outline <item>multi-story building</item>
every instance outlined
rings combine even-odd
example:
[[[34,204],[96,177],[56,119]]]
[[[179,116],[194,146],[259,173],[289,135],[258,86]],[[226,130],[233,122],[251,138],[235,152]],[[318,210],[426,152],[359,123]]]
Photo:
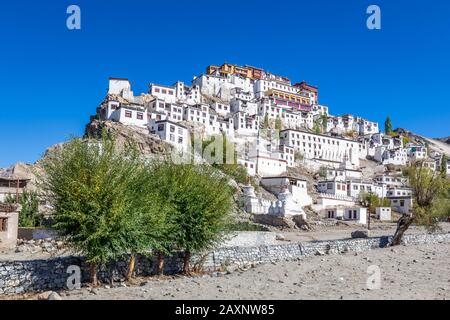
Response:
[[[327,131],[334,131],[340,134],[357,133],[355,134],[361,135],[374,134],[379,133],[378,123],[376,122],[369,121],[360,117],[357,117],[350,114],[346,114],[342,116],[333,117],[329,117],[327,123]]]
[[[413,162],[424,159],[427,157],[427,148],[424,146],[410,143],[406,145],[408,160],[409,162]]]
[[[191,87],[185,85],[184,82],[178,81],[173,86],[169,86],[154,84],[149,84],[149,93],[153,96],[165,102],[172,103],[176,103],[177,101],[186,102],[192,104],[197,104],[202,102],[202,98],[199,86],[195,85]]]
[[[243,92],[247,92],[253,96],[254,88],[253,81],[249,78],[244,78],[238,75],[234,74],[220,75],[208,74],[204,75],[204,74],[195,78],[192,82],[192,86],[197,86],[200,90],[201,94],[218,98],[224,101],[229,101],[233,97],[232,92],[237,88],[241,89]]]
[[[397,211],[403,214],[411,214],[412,210],[413,204],[412,190],[408,188],[391,188],[387,191],[386,198],[391,201],[391,206]]]
[[[153,119],[149,124],[150,133],[158,135],[162,141],[166,141],[175,147],[178,151],[188,152],[190,149],[190,142],[189,137],[190,137],[188,129],[184,126],[178,123],[173,122],[169,120],[161,120],[157,121]]]
[[[227,117],[231,114],[232,110],[232,106],[229,105],[225,103],[215,102],[214,101],[211,105],[211,107],[218,115],[223,117]]]
[[[351,164],[358,167],[359,165],[358,142],[356,141],[343,138],[335,137],[298,130],[287,129],[280,132],[280,138],[281,144],[293,147],[294,149],[307,158],[312,159],[317,159],[330,160],[340,162],[344,162],[349,160]]]
[[[386,147],[381,146],[377,146],[379,147],[376,147],[375,152],[374,159],[379,162],[380,162],[384,165],[396,165],[405,166],[407,163],[408,158],[407,155],[407,150],[404,148],[400,147],[393,149],[386,149]]]
[[[184,109],[183,120],[186,121],[191,122],[198,125],[202,128],[203,136],[207,136],[216,135],[221,133],[221,125],[218,121],[219,117],[215,110],[207,104],[198,104],[196,105],[185,105]]]
[[[390,175],[386,174],[380,174],[375,176],[374,181],[380,185],[384,185],[388,188],[403,187],[407,184],[407,178],[399,176]]]
[[[351,179],[346,181],[347,183],[348,196],[354,197],[355,198],[359,198],[361,194],[366,193],[376,193],[374,184],[370,181],[366,181],[357,179]]]
[[[318,88],[303,81],[293,85],[289,79],[252,66],[242,66],[226,63],[220,66],[209,65],[205,73],[194,78],[190,86],[179,80],[170,86],[150,84],[148,93],[135,97],[129,80],[124,78],[109,78],[108,100],[101,105],[101,118],[141,127],[147,127],[171,143],[171,132],[158,131],[158,125],[170,128],[175,124],[182,125],[188,131],[201,132],[203,137],[224,134],[236,144],[242,143],[249,137],[259,137],[266,118],[272,128],[278,119],[281,123],[280,142],[272,151],[249,155],[239,159],[251,174],[269,175],[269,170],[276,172],[286,171],[286,167],[295,166],[295,152],[303,156],[305,165],[310,165],[316,169],[323,164],[328,168],[327,179],[350,183],[346,193],[352,197],[356,195],[350,180],[361,179],[362,175],[359,169],[359,159],[372,157],[383,164],[405,165],[408,159],[426,159],[422,149],[411,145],[409,149],[403,149],[402,137],[387,136],[379,132],[378,123],[348,114],[341,116],[329,116],[328,107],[318,103]],[[327,134],[318,134],[311,132],[316,120],[322,120],[322,116],[327,117]],[[376,184],[372,184],[377,193],[384,195],[386,190]]]
[[[318,88],[309,84],[304,81],[302,81],[302,82],[294,84],[294,87],[299,88],[301,93],[303,93],[308,96],[311,103],[314,104],[318,104]]]
[[[15,173],[15,166],[5,170],[0,169],[0,203],[4,202],[7,198],[9,196],[15,197],[22,194],[26,190],[30,180],[29,178],[19,174]]]
[[[235,97],[231,99],[230,104],[231,111],[232,113],[239,112],[243,112],[251,116],[256,115],[258,112],[258,104],[256,101],[252,101]]]
[[[325,194],[340,196],[347,197],[347,183],[342,181],[334,180],[331,180],[327,181],[319,181],[317,187],[318,191]]]
[[[259,121],[259,116],[255,115],[254,116],[250,116],[245,113],[241,111],[242,112],[237,112],[232,115],[234,124],[235,134],[246,136],[258,136],[260,122]]]
[[[110,77],[109,79],[109,83],[108,94],[111,94],[120,96],[128,100],[132,100],[134,96],[132,89],[131,91],[131,86],[130,81],[126,78],[120,78]]]
[[[111,100],[106,102],[106,106],[101,112],[100,116],[104,119],[122,123],[126,125],[132,125],[140,127],[147,127],[148,121],[147,109],[143,105],[132,103],[127,104],[116,101]]]

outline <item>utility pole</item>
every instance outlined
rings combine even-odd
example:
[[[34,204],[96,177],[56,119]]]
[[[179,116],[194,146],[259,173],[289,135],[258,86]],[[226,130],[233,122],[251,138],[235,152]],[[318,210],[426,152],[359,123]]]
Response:
[[[19,178],[17,178],[16,191],[16,204],[20,203],[19,202]]]
[[[371,216],[370,211],[372,204],[370,201],[370,204],[367,211],[368,213],[368,230],[370,230]],[[372,195],[373,194],[371,190],[370,192],[368,193],[372,196]],[[370,198],[372,202],[372,197],[371,198],[370,196]]]

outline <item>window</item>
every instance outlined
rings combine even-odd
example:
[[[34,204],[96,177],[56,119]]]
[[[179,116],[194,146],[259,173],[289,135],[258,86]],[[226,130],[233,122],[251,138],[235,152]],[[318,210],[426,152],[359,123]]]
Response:
[[[0,218],[0,232],[5,232],[7,231],[8,219],[9,218]]]
[[[183,132],[182,128],[178,128],[178,134],[182,135],[183,133]]]
[[[125,117],[130,118],[132,117],[132,112],[130,111],[125,111]]]
[[[170,141],[174,142],[175,140],[175,136],[172,134],[170,134]]]
[[[159,88],[155,88],[154,91],[158,93],[160,92],[160,89]]]
[[[170,127],[170,131],[171,133],[175,132],[175,128],[172,124]]]
[[[158,124],[158,131],[164,131],[164,124]]]
[[[143,120],[143,113],[138,112],[137,115],[137,119],[139,120]]]
[[[183,143],[183,138],[181,137],[178,138],[178,143],[181,144]]]

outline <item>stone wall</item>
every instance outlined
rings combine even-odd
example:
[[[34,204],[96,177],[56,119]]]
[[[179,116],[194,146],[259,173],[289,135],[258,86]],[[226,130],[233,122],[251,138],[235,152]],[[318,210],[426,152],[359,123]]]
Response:
[[[313,255],[338,254],[346,252],[358,252],[385,247],[392,237],[377,237],[375,238],[353,239],[272,245],[245,247],[225,247],[219,248],[202,256],[194,256],[191,261],[192,267],[202,265],[205,270],[209,271],[253,264],[303,259]],[[10,294],[46,290],[56,290],[66,288],[66,281],[70,275],[66,269],[71,265],[75,265],[80,267],[82,271],[82,282],[88,282],[88,267],[82,257],[75,257],[69,256],[43,260],[0,261],[0,294]],[[99,273],[99,280],[106,282],[123,280],[127,267],[126,258],[122,261],[113,263],[102,268]],[[408,235],[404,237],[404,244],[450,243],[450,233],[437,233],[435,234],[428,234]],[[157,265],[156,260],[147,258],[139,255],[136,262],[136,275],[147,276],[155,274]],[[171,274],[180,272],[182,267],[182,252],[166,259],[165,268],[165,274]]]
[[[18,230],[18,239],[29,240],[50,239],[55,239],[57,238],[57,234],[55,230],[44,228],[25,228],[19,227]]]

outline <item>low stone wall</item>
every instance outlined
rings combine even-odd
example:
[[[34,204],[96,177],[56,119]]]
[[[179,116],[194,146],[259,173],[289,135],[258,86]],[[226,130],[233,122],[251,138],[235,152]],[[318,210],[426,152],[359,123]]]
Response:
[[[57,234],[55,230],[44,228],[18,228],[18,239],[29,240],[51,239],[55,239],[57,238]]]
[[[203,265],[204,269],[209,271],[239,266],[280,261],[296,260],[306,258],[313,255],[336,254],[347,252],[360,252],[385,247],[392,237],[377,237],[375,238],[353,239],[272,245],[245,247],[225,247],[219,248],[202,256],[194,256],[191,261],[192,266]],[[61,257],[44,260],[0,261],[0,294],[10,294],[46,290],[56,290],[66,288],[66,282],[70,275],[67,271],[68,267],[72,265],[80,266],[82,273],[81,282],[88,282],[88,267],[82,257]],[[116,262],[102,268],[99,273],[99,280],[106,282],[123,280],[126,273],[127,265],[126,258],[124,261]],[[406,235],[403,240],[404,244],[419,244],[450,243],[450,233],[438,233],[434,234],[428,234]],[[136,275],[147,276],[155,274],[157,263],[155,259],[139,256],[136,262]],[[182,267],[182,252],[166,259],[165,266],[165,274],[171,274],[180,272]]]
[[[276,238],[277,234],[273,232],[259,231],[243,231],[239,232],[232,232],[220,246],[223,247],[232,247],[251,246],[272,245],[277,242]]]

